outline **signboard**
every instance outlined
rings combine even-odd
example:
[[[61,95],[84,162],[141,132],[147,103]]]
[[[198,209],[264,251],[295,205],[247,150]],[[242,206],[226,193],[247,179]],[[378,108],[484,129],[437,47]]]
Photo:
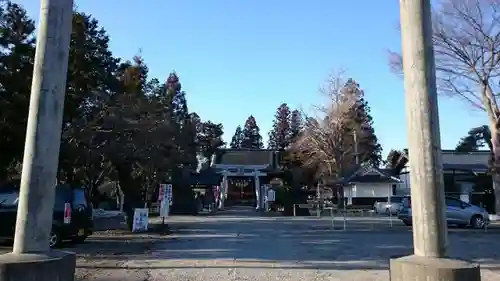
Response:
[[[160,197],[160,217],[163,218],[167,218],[169,213],[169,209],[170,203],[169,197],[171,197],[171,185],[169,184],[163,184],[161,188],[162,189],[163,189],[162,193],[162,197]],[[170,189],[169,187],[170,185]]]
[[[166,198],[160,202],[160,217],[163,218],[167,218],[169,214],[169,209],[170,207]]]
[[[166,191],[165,195],[166,195],[165,197],[170,206],[171,206],[173,201],[172,188],[172,184],[166,184]]]
[[[244,167],[242,167],[238,169],[238,173],[236,174],[239,176],[243,176],[245,173]]]
[[[133,232],[144,232],[148,230],[148,222],[149,224],[148,211],[150,211],[146,208],[136,208],[135,210],[134,208],[134,213],[132,229]]]
[[[273,189],[269,189],[267,193],[267,201],[270,202],[274,202],[275,200],[275,191]]]

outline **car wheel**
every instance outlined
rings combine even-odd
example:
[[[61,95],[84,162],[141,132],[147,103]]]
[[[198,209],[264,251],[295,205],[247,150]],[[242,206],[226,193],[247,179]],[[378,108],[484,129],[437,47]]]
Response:
[[[59,232],[57,231],[52,231],[49,237],[49,246],[50,248],[54,248],[60,246],[62,242],[61,236]]]
[[[407,220],[403,220],[403,222],[405,225],[406,226],[412,226],[412,225],[411,221]]]
[[[484,218],[480,215],[474,215],[471,219],[471,223],[470,221],[471,226],[475,229],[480,229],[485,227],[485,222]]]

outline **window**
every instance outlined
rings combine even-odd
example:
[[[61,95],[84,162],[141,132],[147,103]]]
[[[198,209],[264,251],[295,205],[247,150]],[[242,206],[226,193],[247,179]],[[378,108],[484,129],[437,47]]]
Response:
[[[85,191],[82,189],[74,189],[73,192],[73,206],[77,206],[86,207],[87,205],[87,199],[86,201]]]
[[[445,198],[446,206],[450,207],[454,207],[461,208],[462,206],[462,205],[461,201],[460,201],[456,199],[450,198],[446,198],[446,200]]]
[[[19,197],[19,193],[15,191],[10,192],[2,193],[0,195],[0,208],[4,208],[15,207],[18,205]]]
[[[391,202],[396,203],[400,203],[404,200],[403,199],[402,197],[392,197],[390,198]]]
[[[411,208],[411,197],[407,196],[409,197],[406,197],[402,198],[402,202],[403,206],[410,208]]]

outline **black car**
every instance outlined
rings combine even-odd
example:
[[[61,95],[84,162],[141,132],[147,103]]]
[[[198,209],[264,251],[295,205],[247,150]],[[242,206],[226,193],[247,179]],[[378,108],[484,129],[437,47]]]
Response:
[[[90,203],[83,188],[73,188],[67,185],[60,185],[56,187],[55,202],[53,216],[52,229],[49,241],[50,247],[55,247],[59,245],[64,241],[70,240],[79,243],[84,242],[87,237],[92,234],[93,222],[93,211]],[[0,238],[7,239],[14,239],[15,226],[17,215],[17,205],[19,194],[19,186],[5,186],[0,189]]]

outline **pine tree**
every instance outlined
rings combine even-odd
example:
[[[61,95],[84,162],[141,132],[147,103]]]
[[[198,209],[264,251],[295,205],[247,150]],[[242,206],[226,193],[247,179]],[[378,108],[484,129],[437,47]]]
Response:
[[[201,129],[198,135],[198,142],[201,154],[209,161],[209,166],[211,165],[210,161],[211,157],[216,151],[218,149],[225,145],[225,143],[222,138],[223,132],[223,124],[216,124],[210,121],[206,121],[201,123]]]
[[[241,142],[241,146],[242,148],[251,149],[261,149],[264,147],[260,133],[260,130],[257,124],[255,119],[251,114],[246,121],[243,130],[243,138]]]
[[[455,150],[461,152],[468,152],[477,151],[485,147],[492,151],[492,146],[491,133],[489,128],[486,124],[482,126],[473,128],[469,130],[467,136],[461,138],[457,145]]]
[[[174,72],[169,75],[166,83],[167,93],[167,99],[171,102],[170,107],[170,111],[174,125],[177,128],[178,132],[174,137],[182,160],[187,167],[195,167],[197,164],[197,156],[196,158],[197,148],[196,140],[197,134],[196,127],[197,115],[193,115],[189,113],[186,96],[186,93],[182,89],[179,76]]]
[[[287,104],[283,102],[277,109],[273,123],[273,127],[269,133],[268,148],[275,150],[284,150],[289,144],[291,132],[290,127],[291,115],[290,110]]]
[[[297,138],[301,132],[303,127],[303,122],[302,117],[300,111],[296,110],[293,110],[291,114],[290,127],[289,144],[293,143]]]
[[[76,118],[90,114],[103,98],[103,93],[109,92],[113,86],[111,82],[116,78],[112,75],[117,72],[117,65],[119,60],[113,57],[109,47],[110,39],[104,28],[100,27],[97,20],[89,15],[81,12],[74,12],[72,23],[72,31],[69,54],[68,72],[67,89],[65,98],[64,115],[64,122],[68,122],[76,119]],[[145,83],[144,78],[140,83]]]
[[[356,81],[352,79],[349,79],[344,86],[342,90],[345,96],[349,96],[355,100],[354,104],[349,112],[348,119],[347,117],[345,126],[346,130],[345,135],[347,143],[351,143],[353,146],[357,146],[359,163],[368,162],[377,167],[380,165],[382,148],[375,133],[373,126],[373,120],[370,114],[370,109],[367,102],[364,98],[364,92]]]
[[[181,130],[184,125],[184,123],[188,121],[190,117],[187,105],[186,96],[185,92],[182,91],[182,87],[178,75],[174,72],[169,75],[167,82],[167,94],[172,106],[171,110],[175,121]]]
[[[390,169],[393,174],[394,175],[399,176],[401,172],[406,166],[408,162],[408,149],[398,150],[396,150],[392,149],[388,154],[386,160],[385,159],[386,168]]]
[[[237,126],[237,127],[233,136],[231,140],[230,147],[230,148],[234,149],[238,149],[242,148],[243,132],[241,126]]]

